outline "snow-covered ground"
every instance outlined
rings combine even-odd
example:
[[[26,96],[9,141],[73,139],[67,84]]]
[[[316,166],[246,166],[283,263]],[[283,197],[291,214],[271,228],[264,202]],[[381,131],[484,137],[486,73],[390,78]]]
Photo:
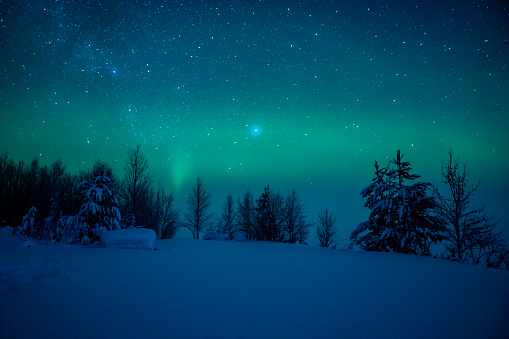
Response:
[[[48,246],[35,241],[23,243],[22,239],[12,236],[10,227],[0,230],[0,338],[272,338],[509,338],[509,272],[429,258],[392,254],[336,251],[310,246],[267,243],[176,239],[156,241],[157,250],[116,249],[73,246]]]

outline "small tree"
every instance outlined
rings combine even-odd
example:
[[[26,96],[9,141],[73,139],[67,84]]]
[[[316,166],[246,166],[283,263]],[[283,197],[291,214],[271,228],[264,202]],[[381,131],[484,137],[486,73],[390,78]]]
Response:
[[[87,181],[81,182],[77,187],[82,190],[83,203],[78,216],[80,224],[79,238],[82,244],[87,244],[99,240],[102,232],[110,230],[120,229],[119,221],[121,217],[118,207],[118,201],[116,196],[108,186],[111,181],[108,177],[102,176],[98,176],[91,182]]]
[[[394,170],[389,167],[381,169],[375,161],[375,177],[372,183],[361,192],[362,197],[367,199],[365,206],[371,210],[369,219],[358,226],[352,233],[351,238],[366,250],[371,251],[392,251],[400,253],[428,255],[430,244],[442,240],[443,221],[433,213],[437,207],[434,197],[427,194],[431,183],[419,182],[409,185],[405,182],[419,179],[420,175],[410,174],[411,168],[409,162],[403,162],[399,149],[396,158],[390,162],[395,166]]]
[[[471,208],[470,203],[471,199],[477,190],[480,182],[468,189],[468,182],[466,168],[466,163],[460,171],[460,165],[459,158],[454,159],[453,150],[449,150],[449,161],[443,166],[442,173],[443,181],[446,185],[449,195],[447,196],[441,194],[436,186],[434,192],[439,202],[438,214],[445,220],[445,228],[443,233],[445,246],[450,255],[460,261],[465,261],[469,256],[476,263],[481,262],[486,253],[490,252],[494,249],[499,248],[498,243],[502,244],[503,242],[501,235],[495,232],[496,222],[492,222],[492,217],[487,215],[484,211],[485,207],[479,208]]]
[[[271,192],[270,209],[274,218],[274,222],[273,227],[271,231],[271,241],[277,242],[281,242],[285,241],[286,237],[284,228],[286,209],[284,196],[280,192],[276,193]]]
[[[255,239],[255,225],[256,213],[253,196],[248,190],[244,195],[242,199],[239,198],[237,201],[237,209],[235,225],[235,230],[245,233],[247,240]]]
[[[200,177],[197,178],[196,186],[193,186],[192,190],[187,199],[188,207],[188,211],[184,215],[184,221],[183,226],[189,229],[192,233],[194,239],[199,239],[199,233],[205,229],[209,224],[213,216],[208,211],[210,207],[211,200],[211,196],[204,187]]]
[[[284,202],[280,193],[274,194],[270,191],[269,184],[264,188],[264,192],[257,201],[256,211],[255,236],[257,240],[272,241],[283,241],[282,225],[284,220]]]
[[[54,195],[51,199],[51,210],[48,217],[43,221],[44,227],[43,233],[42,237],[46,238],[51,241],[60,241],[61,239],[57,231],[59,228],[60,220],[68,209],[68,205],[69,199],[65,191],[59,190]]]
[[[232,195],[228,195],[223,205],[223,209],[219,221],[219,227],[218,232],[228,234],[230,239],[233,238],[234,226],[235,225],[236,213],[235,209],[234,202]]]
[[[158,230],[157,234],[160,235],[160,239],[170,239],[174,237],[178,229],[179,212],[174,207],[174,196],[170,193],[169,195],[165,194],[164,190],[160,189],[158,192],[156,202],[158,207],[157,209],[158,211],[156,215],[157,219]]]
[[[284,241],[291,243],[295,243],[297,242],[304,243],[306,240],[309,233],[308,230],[309,224],[306,219],[305,210],[304,206],[300,200],[296,190],[292,190],[292,191],[286,198],[284,210],[284,230],[285,236]]]
[[[149,199],[150,189],[152,182],[152,177],[148,171],[149,169],[147,158],[143,153],[141,149],[141,144],[137,144],[134,149],[130,149],[124,166],[125,176],[121,186],[122,209],[124,214],[128,217],[133,216],[138,226],[149,227],[150,217]]]
[[[330,213],[328,209],[324,209],[326,210],[320,212],[318,216],[318,223],[316,227],[317,236],[321,247],[330,247],[335,248],[335,240],[337,229],[334,225],[336,221],[336,217],[331,211]]]

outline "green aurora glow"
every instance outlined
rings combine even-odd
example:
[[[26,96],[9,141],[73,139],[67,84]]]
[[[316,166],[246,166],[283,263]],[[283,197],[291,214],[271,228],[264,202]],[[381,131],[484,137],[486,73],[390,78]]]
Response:
[[[321,208],[332,208],[346,234],[367,215],[358,193],[372,180],[374,160],[385,165],[399,148],[417,173],[427,181],[440,181],[441,163],[446,160],[449,147],[468,165],[471,182],[483,179],[476,199],[505,224],[509,223],[509,185],[505,176],[509,172],[508,65],[508,9],[499,1],[454,1],[444,4],[438,1],[395,1],[382,5],[377,1],[325,1],[278,4],[260,1],[199,3],[190,4],[158,1],[142,5],[112,1],[107,4],[92,1],[87,5],[61,1],[18,1],[2,4],[0,30],[0,152],[7,151],[12,159],[28,161],[37,156],[43,166],[61,159],[71,172],[90,168],[98,158],[109,163],[120,177],[128,148],[141,141],[155,179],[174,194],[180,207],[197,176],[201,176],[214,199],[214,208],[218,210],[228,193],[238,198],[248,189],[257,197],[266,185],[284,192],[296,187],[313,220]]]

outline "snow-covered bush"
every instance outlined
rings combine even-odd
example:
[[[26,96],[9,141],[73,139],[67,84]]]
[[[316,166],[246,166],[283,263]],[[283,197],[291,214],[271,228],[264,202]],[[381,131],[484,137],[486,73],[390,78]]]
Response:
[[[69,199],[66,193],[62,191],[57,191],[50,200],[51,204],[51,209],[48,217],[43,220],[41,224],[41,232],[38,236],[51,242],[58,242],[62,241],[61,233],[59,229],[61,221],[61,218],[64,218],[63,213],[68,210],[68,203]]]
[[[36,207],[32,206],[29,210],[29,211],[23,218],[21,229],[19,230],[20,234],[26,237],[27,236],[31,236],[34,231],[35,221],[35,215],[37,211]]]
[[[120,229],[119,221],[121,217],[118,207],[118,201],[116,195],[108,186],[111,181],[107,176],[97,176],[91,182],[87,181],[81,182],[77,187],[82,190],[83,203],[79,212],[78,217],[79,224],[78,228],[79,232],[78,237],[82,244],[88,244],[99,240],[101,235],[105,231]]]

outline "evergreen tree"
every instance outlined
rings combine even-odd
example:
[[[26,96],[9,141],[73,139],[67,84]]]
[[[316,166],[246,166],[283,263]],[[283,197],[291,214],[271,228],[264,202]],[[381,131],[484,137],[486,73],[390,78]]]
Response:
[[[409,162],[403,162],[399,150],[396,159],[391,160],[391,164],[395,165],[394,170],[389,167],[380,169],[375,161],[375,177],[372,183],[361,192],[361,196],[367,199],[365,206],[371,210],[369,219],[361,224],[352,233],[351,238],[368,251],[387,251],[411,254],[428,254],[431,243],[442,240],[443,223],[442,219],[434,215],[437,205],[434,197],[427,194],[431,184],[426,182],[417,182],[413,184],[406,184],[407,181],[412,181],[421,177],[416,174],[410,174],[411,168]]]
[[[91,182],[87,181],[81,182],[77,187],[82,190],[83,203],[80,211],[78,215],[80,226],[79,238],[81,243],[88,244],[100,239],[100,234],[105,231],[110,230],[120,229],[119,221],[121,218],[118,206],[118,201],[116,195],[108,186],[111,181],[109,177],[103,176],[97,176]]]
[[[264,189],[264,191],[256,202],[257,202],[256,213],[257,211],[256,226],[256,240],[275,241],[276,234],[275,229],[276,222],[275,221],[275,216],[272,209],[271,202],[271,194],[270,189],[268,184]]]

